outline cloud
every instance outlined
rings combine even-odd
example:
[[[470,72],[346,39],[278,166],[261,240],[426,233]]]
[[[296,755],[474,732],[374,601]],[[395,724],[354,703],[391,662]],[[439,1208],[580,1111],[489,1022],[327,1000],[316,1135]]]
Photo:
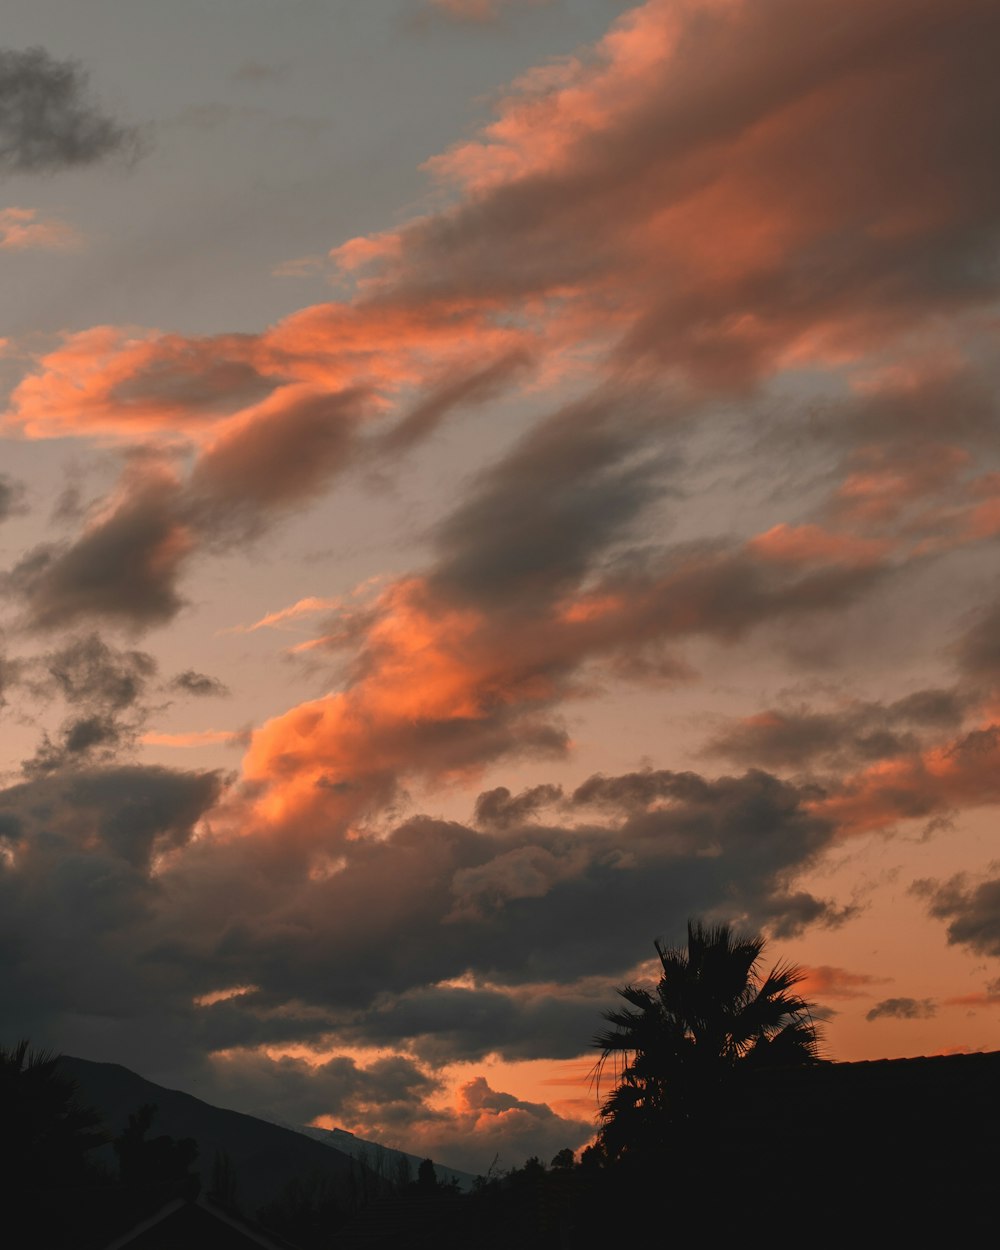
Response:
[[[309,1040],[332,1051],[397,1045],[425,1064],[447,1064],[497,1052],[514,1059],[583,1052],[613,985],[627,975],[657,932],[678,930],[691,912],[738,918],[750,924],[836,923],[836,908],[795,888],[793,880],[829,846],[833,829],[807,812],[803,793],[762,773],[715,780],[658,772],[638,801],[642,775],[581,786],[572,823],[516,824],[488,832],[421,816],[382,835],[341,840],[319,825],[309,845],[240,832],[221,837],[218,776],[121,765],[35,777],[0,793],[4,853],[0,854],[0,940],[12,955],[0,968],[7,1008],[46,1037],[58,1031],[67,1049],[98,1037],[111,1001],[118,1039],[148,1042],[150,1066],[191,1074],[207,1049],[255,1049]],[[199,1008],[193,1000],[233,984],[257,988]],[[627,802],[613,802],[614,790],[631,793]],[[316,1100],[311,1115],[332,1111]],[[44,939],[32,940],[44,915]]]
[[[77,414],[113,429],[135,419],[190,428],[205,403],[236,403],[243,388],[291,379],[335,389],[372,386],[387,394],[413,382],[425,391],[387,446],[427,434],[451,402],[479,399],[541,352],[550,371],[588,346],[607,362],[639,363],[709,389],[740,387],[790,364],[848,361],[918,330],[936,312],[984,306],[996,292],[992,267],[998,196],[989,146],[978,120],[997,111],[996,84],[981,51],[996,34],[996,17],[978,0],[928,4],[916,16],[903,0],[887,0],[875,11],[861,0],[824,0],[809,23],[792,0],[724,7],[652,0],[625,13],[595,48],[524,75],[499,99],[494,122],[428,165],[456,189],[453,204],[389,232],[348,241],[333,254],[357,286],[350,301],[306,309],[262,334],[187,340],[161,334],[138,340],[105,327],[69,338],[15,394],[13,411],[32,433],[51,433],[65,420],[67,385]],[[809,160],[817,135],[823,135],[823,160]],[[942,111],[940,98],[962,102]]]
[[[956,648],[960,665],[971,678],[993,683],[1000,679],[1000,600],[977,612]]]
[[[163,466],[139,464],[127,471],[117,496],[110,499],[74,542],[41,545],[26,553],[5,576],[6,588],[24,601],[30,626],[49,631],[97,619],[136,628],[171,620],[183,604],[175,582],[193,547],[192,535],[177,506],[177,480]]]
[[[25,487],[23,483],[5,474],[0,474],[0,523],[10,517],[22,514],[26,510],[24,505]]]
[[[401,1056],[389,1056],[364,1064],[349,1056],[336,1056],[318,1064],[288,1056],[272,1058],[261,1052],[233,1049],[219,1054],[212,1063],[216,1084],[242,1105],[256,1105],[259,1114],[296,1123],[306,1123],[320,1116],[329,1116],[341,1124],[383,1123],[416,1118],[423,1109],[423,1099],[437,1090],[439,1083],[411,1060]]]
[[[553,3],[555,0],[427,0],[427,9],[440,16],[460,23],[489,24],[498,21],[506,11],[517,8],[540,6]]]
[[[461,825],[414,817],[383,838],[337,839],[332,829],[323,840],[325,853],[338,858],[323,872],[323,853],[315,844],[300,850],[320,869],[295,906],[306,946],[281,923],[275,929],[266,919],[241,932],[256,983],[270,994],[310,998],[316,985],[340,985],[343,1005],[455,978],[470,969],[500,986],[616,973],[670,916],[723,907],[760,920],[788,913],[797,922],[835,920],[835,911],[813,898],[811,917],[801,917],[802,900],[788,887],[803,867],[829,845],[832,829],[806,814],[803,794],[761,773],[711,782],[691,775],[656,775],[656,798],[643,806],[604,811],[604,819],[476,832]],[[315,926],[335,926],[336,940],[305,936]],[[286,967],[285,982],[273,981],[263,966]],[[401,949],[396,937],[400,930],[423,936]],[[348,983],[335,971],[345,959],[354,970]],[[601,926],[583,922],[597,908],[604,919]],[[236,965],[226,969],[229,981],[242,979]],[[279,946],[269,951],[269,931]]]
[[[981,50],[997,32],[995,15],[977,0],[963,0],[960,23],[951,5],[928,3],[916,14],[901,0],[879,5],[825,1],[806,18],[793,0],[734,6],[689,5],[653,0],[627,12],[594,49],[523,76],[496,105],[496,118],[477,135],[429,163],[430,170],[460,189],[460,202],[343,255],[366,255],[379,291],[547,304],[555,323],[562,312],[630,360],[679,371],[699,385],[739,387],[790,362],[846,360],[922,325],[935,309],[982,305],[993,296],[997,190],[984,133],[975,120],[997,112],[996,86]],[[938,109],[941,98],[963,100],[959,110]]]
[[[428,165],[453,190],[449,204],[386,233],[350,240],[332,253],[350,285],[343,301],[306,308],[262,332],[194,338],[104,326],[69,335],[15,388],[7,419],[32,437],[98,436],[194,446],[198,456],[174,514],[145,545],[177,577],[189,552],[230,544],[323,490],[348,468],[394,456],[427,437],[455,410],[493,400],[509,386],[592,371],[592,396],[541,424],[439,528],[434,587],[451,595],[530,595],[548,578],[569,585],[626,542],[668,478],[662,452],[664,426],[734,390],[747,394],[787,367],[857,368],[888,347],[911,350],[938,314],[973,316],[995,297],[998,185],[981,118],[998,110],[996,78],[981,52],[999,32],[996,16],[978,0],[921,5],[824,0],[808,22],[793,0],[724,7],[650,0],[623,15],[594,48],[526,74],[498,99],[494,120]],[[962,451],[944,457],[923,440],[892,473],[896,448],[853,447],[834,515],[779,522],[751,538],[738,560],[701,573],[701,594],[731,609],[731,638],[774,610],[767,584],[801,577],[787,601],[829,610],[878,583],[906,545],[899,536],[864,531],[957,479]],[[97,538],[85,532],[76,544],[24,569],[38,622],[70,612],[65,584]],[[941,369],[917,378],[887,374],[858,400],[899,431],[900,411],[929,408],[926,391],[949,384]],[[980,541],[1000,525],[995,498],[983,496],[952,515],[950,542]],[[183,601],[177,584],[150,586],[130,608],[136,626],[167,619]],[[618,663],[679,676],[683,669],[647,635]],[[986,401],[965,383],[967,426]],[[108,588],[102,603],[124,617],[123,595]],[[639,378],[656,397],[638,401]]]
[[[457,1159],[464,1168],[485,1173],[498,1154],[511,1166],[540,1149],[547,1157],[566,1144],[579,1146],[593,1134],[592,1123],[560,1116],[544,1103],[530,1102],[491,1088],[483,1076],[461,1083],[448,1100],[442,1097],[441,1082],[408,1057],[390,1056],[363,1061],[346,1054],[315,1062],[295,1057],[235,1049],[218,1054],[202,1076],[228,1100],[256,1107],[260,1113],[291,1123],[318,1120],[436,1159],[440,1166]]]
[[[878,762],[842,779],[816,806],[846,832],[859,832],[890,827],[901,820],[932,817],[953,809],[993,804],[1000,800],[1000,785],[997,768],[1000,751],[1000,726],[988,723],[966,732],[954,740],[938,743],[920,752]]]
[[[309,596],[281,609],[266,613],[264,617],[250,624],[231,627],[227,632],[249,633],[264,628],[276,628],[291,620],[295,620],[303,616],[332,611],[343,606],[341,598],[321,598],[314,596]]]
[[[818,996],[826,998],[851,999],[870,995],[870,986],[884,984],[886,979],[829,965],[822,965],[813,967],[805,966],[800,969],[804,976],[798,987],[799,992],[809,999]]]
[[[186,564],[203,547],[222,551],[257,534],[269,520],[321,491],[351,458],[361,411],[357,395],[317,395],[284,391],[278,400],[268,401],[206,443],[186,480],[175,470],[176,459],[150,451],[135,453],[126,463],[115,492],[94,511],[75,540],[42,545],[27,553],[6,575],[6,586],[26,603],[28,622],[35,628],[52,629],[98,620],[140,629],[171,620],[184,604],[178,583]]]
[[[294,411],[325,399],[336,406],[345,397],[371,396],[373,417],[403,391],[429,380],[431,387],[483,370],[483,358],[499,361],[532,344],[532,332],[496,324],[486,311],[466,302],[429,301],[418,306],[404,300],[358,302],[318,305],[300,310],[259,334],[222,334],[197,338],[126,327],[102,326],[66,334],[55,348],[37,356],[35,371],[24,376],[12,393],[6,421],[32,438],[95,435],[126,441],[156,434],[203,444],[239,430],[257,418],[274,420],[286,404]]]
[[[580,1054],[608,1002],[609,987],[601,978],[592,978],[584,983],[546,983],[517,986],[444,984],[423,986],[377,999],[369,1009],[357,1012],[339,1027],[341,1036],[360,1045],[402,1047],[426,1063],[436,1066],[484,1059],[491,1054],[514,1060],[573,1058]]]
[[[219,794],[219,779],[212,773],[178,773],[162,768],[131,765],[112,768],[94,769],[24,782],[0,792],[0,810],[5,818],[6,839],[18,860],[24,856],[24,867],[30,871],[34,858],[46,860],[61,847],[85,855],[90,846],[100,848],[97,858],[106,853],[117,856],[136,867],[148,867],[155,853],[185,845],[192,835],[193,826]]]
[[[768,767],[849,766],[910,754],[918,750],[926,737],[959,728],[968,704],[967,696],[950,689],[921,690],[888,704],[855,700],[828,712],[813,711],[805,707],[771,709],[753,715],[722,730],[706,743],[706,751],[749,765]]]
[[[68,705],[16,785],[0,794],[0,996],[30,1029],[70,1047],[141,1054],[176,1083],[195,1072],[290,1119],[333,1114],[467,1150],[561,1148],[581,1124],[471,1078],[446,1105],[441,1065],[579,1054],[652,937],[699,913],[789,936],[851,914],[803,882],[840,835],[999,800],[996,724],[982,694],[996,668],[989,607],[959,642],[960,684],[812,706],[781,702],[716,734],[708,749],[736,763],[733,776],[650,768],[563,785],[536,779],[572,751],[568,707],[624,677],[667,686],[695,678],[689,657],[752,640],[789,652],[789,639],[900,603],[946,553],[997,537],[996,392],[991,344],[1000,194],[989,125],[1000,99],[993,59],[1000,17],[979,0],[722,4],[650,0],[625,14],[598,45],[529,73],[498,97],[492,122],[428,165],[445,190],[423,216],[333,249],[344,295],[253,333],[186,336],[112,325],[68,333],[39,355],[12,393],[7,424],[30,439],[86,438],[122,452],[123,475],[106,501],[70,520],[80,531],[27,552],[4,577],[27,629],[54,631],[96,622],[134,630],[169,623],[184,606],[184,577],[194,560],[254,538],[349,474],[392,472],[457,416],[520,389],[528,429],[462,485],[429,531],[421,567],[336,600],[323,587],[247,628],[276,627],[323,613],[308,646],[329,690],[253,730],[238,779],[123,764],[134,739],[172,748],[239,738],[227,730],[149,733],[142,718],[154,674],[97,638],[72,644],[45,681]],[[930,883],[927,904],[966,945],[992,953],[993,881]],[[440,789],[486,785],[470,822],[415,815]],[[830,998],[873,995],[874,978],[823,965],[811,982]],[[189,669],[157,689],[196,696],[222,693],[215,679]],[[492,769],[529,762],[532,784],[496,785]],[[927,1011],[931,1000],[885,999],[875,1017]],[[830,397],[804,402],[818,368]]]
[[[442,1154],[445,1148],[461,1151],[483,1175],[498,1157],[508,1165],[534,1154],[549,1158],[564,1147],[579,1148],[593,1135],[593,1121],[567,1118],[556,1113],[546,1104],[527,1101],[493,1089],[484,1077],[477,1077],[463,1085],[458,1092],[453,1113],[442,1127],[417,1135],[421,1144],[440,1141]]]
[[[479,479],[434,533],[439,558],[423,577],[406,577],[384,588],[370,604],[337,612],[317,647],[352,652],[353,658],[338,692],[290,710],[257,729],[243,767],[259,819],[301,828],[320,818],[344,826],[391,802],[410,780],[430,781],[467,775],[501,757],[559,755],[567,743],[556,709],[565,698],[587,691],[583,673],[604,664],[615,672],[651,654],[662,679],[677,681],[687,670],[664,649],[699,635],[731,644],[755,628],[851,604],[892,575],[892,566],[816,553],[807,564],[770,560],[749,543],[680,544],[621,555],[603,568],[604,557],[626,538],[637,511],[670,472],[610,421],[610,408],[590,403],[556,413]]]
[[[451,374],[432,383],[428,388],[428,392],[384,437],[381,448],[389,452],[404,451],[430,435],[452,411],[460,407],[482,403],[497,396],[520,374],[524,373],[532,362],[526,348],[519,347],[508,351],[483,366],[453,370]]]
[[[542,784],[523,791],[515,797],[507,787],[499,787],[479,795],[475,804],[475,823],[481,827],[502,829],[514,824],[521,824],[537,815],[539,811],[561,800],[563,794],[561,786]]]
[[[561,588],[575,585],[593,560],[616,539],[624,536],[644,504],[661,488],[668,466],[653,456],[633,427],[618,420],[622,402],[640,406],[643,399],[603,395],[562,409],[531,431],[501,462],[487,471],[439,526],[435,536],[440,558],[432,580],[451,597],[481,602],[554,597]]]
[[[230,692],[228,687],[219,679],[192,669],[187,669],[173,677],[169,683],[170,689],[200,698],[205,697],[220,697],[227,696]]]
[[[254,341],[247,335],[216,336],[199,340],[101,326],[63,336],[62,344],[37,358],[38,371],[25,376],[12,393],[8,423],[22,428],[29,437],[48,438],[82,434],[115,435],[131,440],[165,427],[191,437],[268,396],[281,383],[281,377],[261,370],[254,358]]]
[[[352,392],[316,395],[307,389],[298,394],[283,393],[280,402],[265,403],[252,416],[231,425],[208,444],[196,462],[190,480],[190,511],[195,520],[211,531],[224,533],[233,528],[242,535],[254,531],[259,512],[276,511],[305,501],[319,493],[346,464],[354,451],[356,428],[363,413],[362,396]]]
[[[866,1013],[865,1019],[870,1022],[880,1018],[887,1017],[901,1019],[926,1019],[934,1017],[937,1012],[937,1007],[933,1000],[928,999],[920,1000],[908,997],[899,997],[882,1000]]]
[[[22,50],[0,49],[0,170],[10,173],[49,171],[93,163],[112,155],[134,156],[138,150],[137,132],[112,120],[88,96],[88,75],[76,61],[55,59],[41,47]]]
[[[148,653],[132,650],[118,650],[108,645],[99,635],[93,633],[68,640],[62,647],[22,663],[17,678],[22,691],[44,700],[58,696],[70,711],[52,737],[46,729],[33,757],[24,761],[21,769],[27,777],[41,776],[67,769],[89,768],[115,760],[135,743],[148,711],[143,698],[156,672],[156,663]]]
[[[43,657],[43,662],[60,694],[68,703],[117,711],[131,707],[138,702],[156,671],[156,661],[147,653],[136,650],[114,650],[97,634],[92,633],[74,639]]]
[[[37,548],[14,569],[9,585],[28,600],[30,620],[42,628],[94,617],[116,618],[140,629],[172,618],[184,603],[177,582],[188,559],[203,550],[222,550],[253,537],[283,515],[327,490],[332,480],[356,462],[402,448],[425,436],[457,405],[483,401],[523,364],[524,353],[511,346],[525,336],[486,325],[482,316],[443,309],[418,316],[408,309],[376,309],[353,317],[350,308],[327,307],[305,310],[261,336],[231,335],[199,340],[152,334],[134,335],[107,326],[67,336],[63,345],[39,359],[40,371],[26,376],[14,390],[7,421],[31,437],[89,436],[149,440],[146,456],[127,461],[116,494],[117,509],[105,507],[73,542]],[[397,426],[367,439],[362,430],[384,413],[387,398],[418,382],[428,373],[430,391]],[[182,476],[179,451],[196,450],[190,472]],[[493,364],[482,367],[482,352],[496,356]],[[474,357],[468,343],[481,340]]]
[[[978,882],[970,881],[966,875],[959,874],[946,881],[922,880],[914,883],[913,892],[925,899],[930,914],[936,919],[948,921],[947,937],[949,944],[966,946],[981,955],[1000,958],[1000,879],[986,877]]]
[[[56,218],[39,218],[37,210],[11,207],[0,210],[0,250],[73,250],[81,245],[82,239],[72,227]]]
[[[950,997],[944,1000],[946,1006],[964,1006],[970,1008],[988,1008],[1000,1006],[1000,992],[995,984],[986,990]]]

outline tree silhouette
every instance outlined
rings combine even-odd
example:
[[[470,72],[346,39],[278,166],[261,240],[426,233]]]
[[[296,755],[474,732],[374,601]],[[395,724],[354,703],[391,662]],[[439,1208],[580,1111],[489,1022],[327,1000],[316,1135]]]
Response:
[[[0,1047],[0,1172],[12,1193],[81,1184],[95,1173],[88,1154],[108,1139],[98,1112],[77,1102],[75,1083],[58,1071],[58,1056],[32,1048],[26,1039],[10,1047]]]
[[[112,1142],[119,1161],[119,1172],[122,1183],[132,1189],[153,1189],[167,1191],[173,1194],[196,1197],[200,1184],[199,1179],[192,1169],[199,1152],[197,1142],[191,1138],[175,1139],[164,1134],[151,1139],[148,1135],[157,1111],[155,1104],[145,1104],[129,1116],[126,1129]]]
[[[600,1142],[610,1157],[664,1147],[690,1134],[715,1131],[722,1115],[732,1109],[740,1083],[756,1070],[819,1062],[819,1038],[809,1005],[794,989],[803,975],[793,964],[779,963],[764,975],[758,970],[766,939],[736,934],[728,924],[707,927],[698,921],[688,921],[687,948],[667,948],[658,940],[655,945],[663,971],[655,992],[627,984],[617,992],[629,1006],[603,1013],[613,1027],[593,1039],[602,1052],[594,1071],[598,1085],[609,1064],[614,1064],[616,1086],[601,1106]]]

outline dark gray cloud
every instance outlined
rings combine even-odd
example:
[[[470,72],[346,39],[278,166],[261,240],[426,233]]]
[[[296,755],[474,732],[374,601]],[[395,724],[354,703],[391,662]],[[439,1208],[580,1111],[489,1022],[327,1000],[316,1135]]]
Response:
[[[561,787],[547,784],[543,784],[523,791],[516,796],[512,795],[507,787],[499,787],[479,795],[475,804],[475,823],[481,827],[503,828],[522,823],[536,815],[540,810],[559,801],[563,793]]]
[[[12,478],[6,474],[0,474],[0,522],[13,515],[17,515],[25,510],[24,502],[25,492],[24,484]]]
[[[33,758],[26,760],[22,766],[26,776],[41,776],[66,768],[90,767],[109,762],[133,745],[148,713],[144,698],[158,667],[152,657],[143,651],[114,649],[95,632],[72,639],[51,652],[22,663],[19,676],[22,688],[44,700],[57,695],[71,711],[53,736],[46,730]]]
[[[927,734],[957,730],[970,699],[955,690],[930,689],[916,692],[891,703],[857,701],[828,712],[813,711],[805,707],[771,709],[734,724],[714,736],[706,745],[706,752],[739,762],[771,768],[820,766],[851,767],[920,750]]]
[[[96,632],[77,638],[44,656],[41,661],[62,697],[70,704],[94,706],[113,711],[120,711],[132,707],[141,699],[156,671],[156,661],[147,653],[136,650],[119,650],[110,646]]]
[[[74,542],[42,545],[27,553],[4,577],[6,587],[25,602],[30,626],[44,630],[60,629],[85,621],[102,620],[132,628],[162,623],[172,618],[183,604],[175,583],[191,548],[190,536],[178,513],[176,485],[166,474],[141,471],[130,476],[128,493],[108,514],[97,518]]]
[[[185,512],[205,541],[233,542],[257,530],[264,516],[300,504],[326,487],[334,474],[346,467],[355,453],[357,430],[364,411],[365,395],[358,390],[331,394],[309,394],[264,414],[217,441],[197,460],[185,498]]]
[[[392,1054],[364,1066],[348,1056],[338,1056],[316,1066],[288,1057],[272,1061],[257,1053],[245,1052],[232,1055],[214,1074],[214,1083],[238,1106],[253,1106],[259,1115],[292,1123],[307,1123],[319,1113],[353,1122],[357,1116],[367,1114],[383,1123],[396,1122],[402,1127],[426,1114],[424,1099],[438,1090],[438,1083],[410,1059]]]
[[[622,538],[642,508],[664,489],[665,463],[651,455],[642,434],[642,418],[648,411],[648,398],[617,395],[613,398],[601,396],[560,411],[537,427],[502,461],[482,475],[465,498],[439,526],[435,535],[439,558],[431,579],[433,587],[451,596],[476,600],[492,606],[525,600],[546,602],[575,585],[614,540]]]
[[[471,371],[463,371],[431,386],[428,393],[378,443],[378,450],[384,452],[397,452],[406,450],[429,436],[453,410],[486,402],[497,395],[529,366],[532,358],[522,349],[517,349]]]
[[[927,449],[957,444],[972,444],[985,453],[992,445],[998,417],[997,367],[994,360],[978,359],[960,366],[954,366],[920,377],[917,385],[909,378],[894,386],[891,382],[847,400],[815,404],[808,417],[809,435],[842,445],[885,449],[899,468],[907,468],[923,457]]]
[[[68,1041],[101,1054],[102,1041],[117,1037],[133,1065],[141,1070],[143,1053],[151,1057],[180,1045],[176,1027],[176,983],[171,972],[149,958],[162,891],[151,871],[158,854],[188,843],[195,823],[218,795],[218,780],[211,775],[173,773],[166,769],[130,767],[82,771],[25,782],[0,792],[0,993],[6,1019],[21,1032],[60,1048]]]
[[[220,781],[216,773],[183,773],[160,767],[130,765],[82,771],[21,783],[0,792],[0,807],[16,854],[31,857],[39,847],[45,855],[59,844],[83,852],[92,844],[139,868],[148,867],[154,854],[186,845],[195,823],[219,795]]]
[[[27,777],[37,777],[82,765],[90,767],[111,761],[125,748],[133,744],[135,736],[133,729],[111,716],[97,714],[68,718],[60,727],[54,740],[46,730],[33,756],[22,763],[22,770]]]
[[[115,154],[134,156],[139,151],[138,132],[113,120],[90,98],[87,72],[76,61],[55,59],[41,47],[22,50],[0,49],[0,172],[41,172],[89,164]]]
[[[956,648],[959,662],[964,670],[970,677],[981,681],[994,682],[1000,679],[1000,600],[978,611]]]
[[[169,683],[171,689],[197,697],[223,697],[230,693],[229,689],[220,679],[189,669],[174,676]]]
[[[925,900],[930,913],[934,918],[948,922],[947,939],[950,944],[967,946],[978,954],[1000,958],[1000,878],[988,878],[975,882],[962,874],[943,882],[927,879],[914,882],[913,891]]]
[[[85,927],[108,934],[123,982],[151,967],[176,988],[162,1008],[203,1019],[207,1034],[250,1046],[300,1028],[311,1035],[340,1027],[355,1042],[384,1043],[388,1030],[406,1031],[421,1054],[480,1053],[495,1028],[494,1046],[517,1058],[549,1052],[565,1026],[559,1054],[586,1049],[590,1033],[572,1037],[598,992],[580,978],[600,978],[610,988],[649,949],[654,935],[679,931],[689,913],[722,914],[791,927],[838,921],[836,907],[790,889],[795,877],[829,845],[833,830],[803,807],[806,794],[763,773],[713,781],[688,775],[654,774],[644,804],[636,797],[644,776],[636,773],[616,787],[628,800],[614,803],[615,777],[595,780],[573,798],[579,810],[601,795],[601,821],[570,825],[512,825],[481,833],[462,825],[416,817],[385,836],[341,844],[328,870],[321,850],[251,838],[190,840],[192,827],[219,793],[217,776],[118,766],[36,778],[0,793],[0,813],[13,854],[1,869],[9,891],[30,880],[35,913],[55,918],[45,897],[50,886]],[[76,887],[54,867],[68,855],[87,881],[107,870],[108,892],[69,894]],[[257,992],[196,1011],[192,998],[229,985],[254,985]],[[472,972],[482,987],[461,993],[441,984]],[[143,874],[164,851],[175,853],[151,879]],[[48,1006],[58,1016],[62,1009],[56,995]],[[548,994],[530,988],[549,982]]]
[[[4,654],[0,654],[0,709],[7,705],[7,694],[23,682],[28,664],[22,659]]]
[[[694,785],[694,779],[681,778],[672,794],[665,773],[656,804],[613,810],[610,822],[569,827],[532,825],[497,833],[477,833],[459,824],[413,819],[384,839],[347,844],[340,870],[303,892],[293,910],[304,929],[335,927],[336,939],[310,941],[305,949],[277,916],[230,932],[225,955],[239,958],[228,975],[252,980],[270,993],[315,1000],[316,985],[340,986],[334,998],[344,1007],[457,977],[471,969],[487,980],[512,986],[539,980],[573,981],[592,974],[613,976],[645,952],[656,933],[674,917],[723,906],[758,918],[788,896],[787,881],[829,844],[831,829],[803,810],[801,793],[762,774]],[[811,921],[833,916],[821,903]],[[600,926],[586,918],[601,914]],[[338,970],[350,966],[349,980]]]
[[[518,996],[489,987],[426,986],[390,998],[340,1024],[340,1036],[355,1039],[367,1045],[404,1046],[431,1065],[481,1059],[494,1052],[510,1060],[547,1058],[568,1059],[580,1055],[610,1001],[609,984],[594,978],[584,988],[570,987],[556,991],[552,986]]]
[[[630,605],[627,622],[620,628],[618,645],[703,634],[734,643],[754,628],[782,618],[794,619],[850,605],[890,581],[896,571],[888,563],[822,564],[791,567],[767,560],[750,548],[719,542],[705,542],[649,553],[630,567],[623,563],[594,586],[594,595],[617,596]]]
[[[928,1019],[936,1015],[937,1007],[934,1001],[930,999],[917,1000],[911,997],[895,997],[880,1001],[866,1013],[865,1019],[870,1022],[880,1018],[888,1017],[902,1019]]]

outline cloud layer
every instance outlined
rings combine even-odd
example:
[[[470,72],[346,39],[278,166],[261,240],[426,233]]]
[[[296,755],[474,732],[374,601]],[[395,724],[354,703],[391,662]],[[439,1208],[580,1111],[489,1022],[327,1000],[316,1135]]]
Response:
[[[1000,515],[996,346],[1000,185],[995,157],[1000,13],[989,0],[648,0],[621,13],[598,43],[529,70],[493,98],[491,117],[424,165],[435,189],[421,207],[329,251],[338,295],[237,333],[98,324],[20,343],[5,430],[46,457],[71,442],[113,469],[113,486],[89,506],[59,510],[7,549],[4,690],[36,737],[0,793],[0,993],[28,1032],[97,1054],[144,1055],[149,1072],[291,1120],[319,1118],[474,1160],[581,1144],[590,1129],[578,1103],[521,1096],[471,1066],[574,1059],[585,1052],[615,983],[638,977],[657,931],[671,939],[695,913],[801,940],[857,920],[864,889],[820,884],[831,861],[915,829],[926,841],[1000,799],[1000,656],[994,570]],[[84,71],[39,51],[0,53],[0,166],[23,175],[127,153],[135,137],[88,102]],[[354,556],[337,531],[324,569],[302,537],[304,512],[358,492],[361,529],[392,491],[422,497],[408,566],[365,568],[352,594],[337,562]],[[939,1025],[952,999],[822,955],[810,965],[810,991],[854,1019],[917,1031]],[[915,890],[949,942],[988,959],[1000,956],[995,865],[928,870]],[[663,699],[635,766],[579,766],[579,726],[614,701]],[[218,696],[247,724],[243,663],[281,627],[306,629],[249,731],[210,728],[196,717]],[[231,608],[225,579],[250,549],[280,554],[282,599]],[[166,769],[149,751],[245,744],[236,771]],[[0,247],[54,246],[56,222],[31,210],[5,209]],[[211,620],[233,649],[179,658],[172,642]],[[515,5],[440,1],[437,16],[488,24]],[[25,489],[0,480],[4,534],[24,522]],[[459,37],[429,22],[421,39]]]

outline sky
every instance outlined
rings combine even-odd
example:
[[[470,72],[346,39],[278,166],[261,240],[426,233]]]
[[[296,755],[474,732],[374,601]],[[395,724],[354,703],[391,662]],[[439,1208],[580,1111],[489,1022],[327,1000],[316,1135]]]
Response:
[[[834,1060],[996,1049],[1000,1019],[1000,445],[998,431],[1000,9],[990,0],[182,0],[7,0],[0,60],[0,577],[1,581],[0,998],[4,1033],[89,1059],[117,1062],[213,1102],[292,1123],[335,1125],[477,1172],[584,1145],[595,1131],[594,1038],[619,986],[655,977],[654,938],[677,944],[691,916],[768,934],[767,958],[798,962]]]

